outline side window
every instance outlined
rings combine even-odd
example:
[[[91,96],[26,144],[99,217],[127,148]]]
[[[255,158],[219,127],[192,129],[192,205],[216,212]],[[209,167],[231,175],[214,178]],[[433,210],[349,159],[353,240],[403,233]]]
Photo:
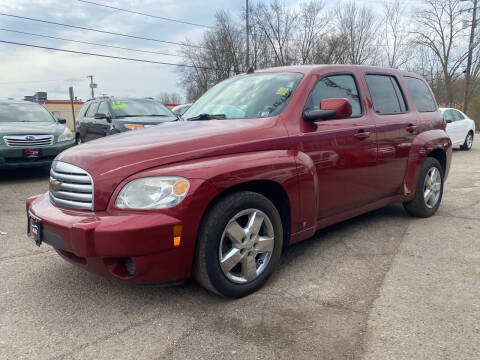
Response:
[[[323,78],[318,81],[310,94],[306,104],[306,108],[312,110],[319,110],[321,101],[325,99],[334,98],[345,98],[350,101],[352,108],[352,117],[360,116],[362,114],[362,110],[359,93],[353,75],[332,75]]]
[[[428,87],[425,82],[417,78],[405,76],[404,79],[411,96],[419,112],[431,112],[436,111],[436,105],[432,95]]]
[[[374,109],[376,113],[382,115],[401,114],[406,112],[406,106],[404,98],[396,79],[392,76],[388,75],[365,75],[366,80],[373,104]]]
[[[110,114],[110,111],[107,102],[103,101],[104,102],[101,102],[98,108],[97,112],[99,113],[106,114]]]
[[[456,121],[464,120],[465,118],[462,113],[461,113],[458,111],[452,111],[454,112]]]
[[[80,110],[79,115],[78,113],[78,118],[82,118],[85,117],[86,113],[87,112],[89,107],[92,104],[87,103],[85,104],[84,104]]]
[[[448,121],[452,122],[456,120],[454,115],[452,111],[450,110],[445,110],[444,115],[443,114],[444,119],[446,122]]]
[[[95,114],[97,111],[98,107],[98,103],[96,102],[94,103],[92,103],[88,109],[86,114],[85,117],[89,118],[93,118]]]

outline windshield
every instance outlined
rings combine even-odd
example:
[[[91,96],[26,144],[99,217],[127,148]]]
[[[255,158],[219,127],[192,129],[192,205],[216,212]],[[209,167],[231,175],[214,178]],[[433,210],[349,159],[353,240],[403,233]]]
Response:
[[[248,119],[266,117],[278,115],[284,110],[293,94],[303,75],[298,73],[259,73],[239,76],[228,79],[216,85],[199,98],[183,116],[187,120],[196,120],[206,118],[202,114],[217,115],[221,115],[225,119]]]
[[[137,116],[162,116],[175,117],[175,115],[165,106],[161,103],[157,101],[145,100],[112,100],[111,103],[113,113],[116,117]]]
[[[21,103],[0,103],[0,122],[46,122],[50,123],[54,122],[54,119],[50,113],[42,106],[38,104],[34,103],[29,104]]]

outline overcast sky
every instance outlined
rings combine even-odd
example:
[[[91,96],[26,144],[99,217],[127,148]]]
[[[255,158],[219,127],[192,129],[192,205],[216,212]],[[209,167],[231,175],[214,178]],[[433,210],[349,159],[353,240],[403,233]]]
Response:
[[[24,95],[32,95],[38,91],[47,91],[49,99],[68,99],[68,86],[74,86],[76,96],[82,99],[90,98],[89,80],[86,75],[94,75],[98,88],[96,94],[137,97],[155,96],[162,92],[176,92],[183,95],[183,91],[179,83],[179,73],[176,67],[163,65],[138,63],[120,60],[106,59],[91,56],[63,53],[0,43],[0,97],[23,98]],[[186,38],[197,42],[206,28],[170,22],[99,7],[74,0],[0,0],[0,12],[4,13],[127,34],[176,42],[183,42]],[[215,10],[225,9],[235,15],[245,7],[245,0],[210,0],[206,1],[192,0],[91,0],[96,2],[147,13],[201,24],[212,25],[214,21]],[[121,37],[0,16],[0,28],[117,46],[164,52],[175,55],[180,46]],[[0,29],[0,40],[16,42],[73,50],[175,63],[182,63],[180,57],[141,53],[94,46],[7,32]],[[381,0],[356,0],[359,4],[364,3],[376,8]],[[344,0],[326,0],[326,4],[330,7]],[[286,0],[287,4],[294,6],[298,1]]]

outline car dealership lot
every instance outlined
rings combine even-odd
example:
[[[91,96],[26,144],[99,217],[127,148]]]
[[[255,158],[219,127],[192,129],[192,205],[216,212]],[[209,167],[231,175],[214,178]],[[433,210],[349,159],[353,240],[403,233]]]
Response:
[[[203,358],[293,358],[298,359],[365,358],[468,359],[477,357],[480,339],[480,148],[474,144],[471,152],[454,151],[452,166],[440,211],[431,219],[415,219],[408,216],[400,205],[390,206],[321,231],[314,238],[287,249],[283,255],[280,268],[259,292],[238,300],[224,299],[207,292],[191,281],[180,287],[137,286],[107,280],[88,273],[64,261],[48,246],[37,247],[26,238],[25,198],[47,190],[48,171],[39,169],[0,172],[0,274],[0,359],[27,358],[45,359],[54,358],[151,358],[180,359]]]

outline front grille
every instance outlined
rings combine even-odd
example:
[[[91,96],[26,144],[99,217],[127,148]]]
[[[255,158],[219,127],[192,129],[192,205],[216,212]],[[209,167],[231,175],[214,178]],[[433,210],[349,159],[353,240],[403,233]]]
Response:
[[[52,135],[11,135],[5,136],[3,138],[7,146],[12,147],[34,147],[51,145],[53,144],[54,136]]]
[[[93,210],[93,204],[94,184],[90,174],[84,170],[76,166],[66,163],[58,161],[53,161],[50,173],[50,197],[52,202],[61,206],[85,210]]]

